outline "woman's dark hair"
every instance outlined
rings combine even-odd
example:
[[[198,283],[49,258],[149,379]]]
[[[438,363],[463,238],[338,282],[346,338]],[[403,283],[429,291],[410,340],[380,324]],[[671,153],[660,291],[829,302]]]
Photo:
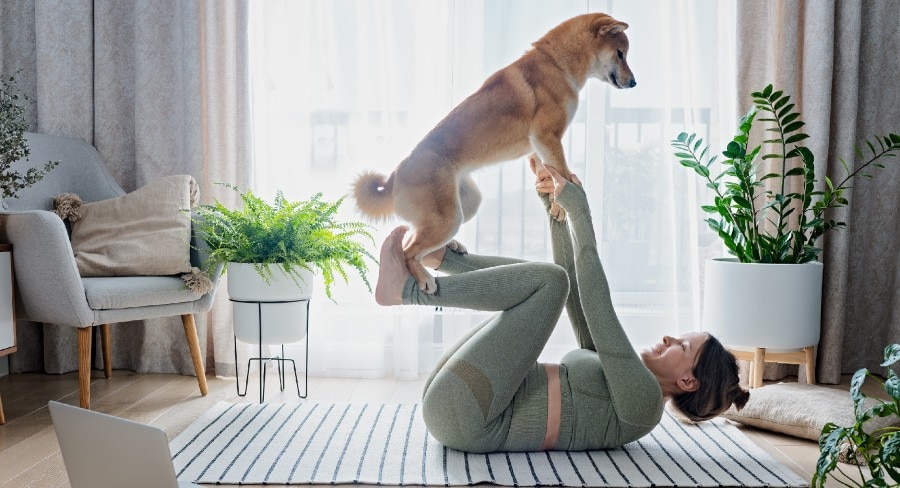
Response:
[[[713,336],[709,335],[698,355],[697,362],[693,370],[694,377],[698,380],[699,388],[695,391],[681,393],[673,396],[672,403],[684,416],[693,421],[709,420],[724,412],[733,404],[739,411],[749,400],[750,393],[739,386],[738,365],[735,356],[730,352]]]

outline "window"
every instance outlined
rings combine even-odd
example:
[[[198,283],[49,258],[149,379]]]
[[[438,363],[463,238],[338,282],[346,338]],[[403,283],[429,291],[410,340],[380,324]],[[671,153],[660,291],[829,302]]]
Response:
[[[698,132],[715,147],[734,130],[734,4],[714,0],[592,1],[488,0],[344,0],[272,1],[251,3],[251,57],[254,113],[255,191],[268,197],[280,189],[291,198],[302,198],[322,190],[331,199],[347,193],[356,174],[365,169],[390,172],[431,128],[493,72],[515,60],[537,39],[561,21],[586,12],[604,11],[629,24],[630,52],[628,58],[639,85],[632,90],[618,90],[592,79],[582,91],[579,109],[563,140],[569,164],[584,181],[590,198],[602,256],[620,318],[636,347],[657,342],[661,334],[688,332],[698,326],[702,260],[724,253],[698,210],[706,190],[673,158],[669,143],[680,131]],[[336,289],[337,305],[314,299],[311,326],[311,364],[324,368],[312,374],[378,376],[392,370],[406,376],[428,371],[442,350],[483,316],[457,310],[432,311],[420,307],[378,308],[363,286],[356,283]],[[464,225],[458,237],[472,252],[512,256],[532,260],[551,260],[544,211],[532,189],[533,178],[524,159],[490,167],[473,174],[485,198],[475,219]],[[545,360],[556,360],[575,345],[564,318],[545,352]],[[345,218],[359,219],[349,198],[343,209]],[[397,222],[377,226],[377,244]]]

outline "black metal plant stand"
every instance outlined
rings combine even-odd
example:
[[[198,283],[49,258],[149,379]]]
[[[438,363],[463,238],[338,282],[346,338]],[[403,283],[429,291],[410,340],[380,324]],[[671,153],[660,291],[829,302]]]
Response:
[[[293,368],[297,390],[299,398],[306,399],[308,391],[309,321],[309,309],[310,299],[290,300],[265,302],[228,299],[233,302],[256,304],[258,309],[258,346],[259,356],[248,359],[248,368],[245,377],[245,383],[244,392],[241,394],[238,367],[237,339],[235,334],[234,341],[237,395],[242,397],[247,395],[251,362],[258,361],[260,372],[260,403],[264,402],[266,372],[266,365],[271,361],[275,361],[278,369],[280,391],[284,391],[285,387],[286,367],[285,363],[290,362]],[[303,394],[300,394],[299,381],[294,359],[285,358],[284,345],[281,345],[281,355],[273,357],[263,357],[262,348],[262,308],[264,304],[277,303],[295,303],[298,302],[306,302],[306,318],[305,322],[306,332],[305,337],[306,341],[304,379],[304,387]]]

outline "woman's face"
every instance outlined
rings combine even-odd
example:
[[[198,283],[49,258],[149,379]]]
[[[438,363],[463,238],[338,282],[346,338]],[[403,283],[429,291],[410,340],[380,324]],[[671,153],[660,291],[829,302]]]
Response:
[[[693,370],[702,347],[708,338],[708,334],[700,332],[691,332],[678,337],[664,336],[661,343],[643,350],[640,355],[644,363],[661,381],[668,380],[681,384],[679,380],[687,378],[693,378]]]

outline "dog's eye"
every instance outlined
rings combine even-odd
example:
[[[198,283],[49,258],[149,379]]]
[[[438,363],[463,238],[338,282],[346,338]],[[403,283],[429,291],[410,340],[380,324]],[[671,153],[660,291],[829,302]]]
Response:
[[[623,59],[624,57],[624,55],[622,51],[621,50],[617,50],[617,54],[619,59]]]

